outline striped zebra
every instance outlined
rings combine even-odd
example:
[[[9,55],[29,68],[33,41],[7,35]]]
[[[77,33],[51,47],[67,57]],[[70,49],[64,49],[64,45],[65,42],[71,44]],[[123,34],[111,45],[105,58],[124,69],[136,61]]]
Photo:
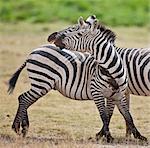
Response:
[[[115,38],[115,34],[110,30],[99,24],[98,26],[99,34],[96,31],[94,35],[93,33],[90,40],[90,35],[87,34],[89,33],[91,34],[91,32],[85,33],[87,32],[83,29],[82,31],[76,32],[72,30],[71,31],[71,27],[63,30],[59,32],[55,32],[55,36],[51,40],[51,34],[48,39],[49,42],[54,41],[56,45],[63,48],[64,47],[71,50],[76,50],[84,52],[84,51],[88,51],[92,53],[97,58],[95,59],[101,60],[103,55],[104,57],[108,56],[107,52],[103,50],[109,46],[107,43],[108,42],[113,45],[117,52],[120,54],[124,64],[127,69],[129,80],[128,91],[129,91],[126,96],[128,97],[126,101],[129,101],[129,94],[139,95],[143,95],[147,96],[150,95],[150,68],[149,70],[150,64],[150,51],[145,49],[135,49],[119,48],[114,45]],[[107,102],[107,106],[110,111],[110,119],[114,109],[114,105],[110,106]],[[128,125],[126,131],[126,136],[127,136],[131,135],[131,130],[130,132]],[[101,138],[103,135],[103,129],[98,134]],[[96,46],[99,46],[101,51],[103,52],[99,51],[98,47],[96,50]],[[137,76],[138,73],[140,73],[140,76]],[[92,36],[96,36],[95,38]]]
[[[31,82],[31,88],[27,91],[21,94],[18,98],[19,104],[18,108],[12,127],[14,131],[18,134],[20,134],[20,125],[22,128],[22,134],[24,138],[29,128],[29,122],[27,110],[30,106],[40,98],[48,93],[52,89],[58,90],[60,93],[69,98],[77,100],[94,100],[95,103],[98,109],[104,125],[104,134],[107,139],[107,143],[113,140],[109,131],[108,121],[107,114],[104,107],[105,102],[104,99],[106,97],[116,98],[119,93],[120,89],[117,83],[107,70],[96,61],[94,57],[87,53],[73,52],[65,49],[61,50],[59,48],[49,45],[47,46],[43,46],[36,49],[31,52],[27,59],[18,70],[14,73],[12,77],[9,81],[9,87],[8,92],[12,93],[15,87],[18,78],[20,74],[24,67],[28,67],[27,68],[28,75]],[[125,100],[124,98],[120,101],[118,100],[116,104],[125,118],[134,135],[134,137],[143,140],[148,140],[143,136],[142,136],[136,128],[134,124],[131,116],[128,110],[125,105],[124,107]]]

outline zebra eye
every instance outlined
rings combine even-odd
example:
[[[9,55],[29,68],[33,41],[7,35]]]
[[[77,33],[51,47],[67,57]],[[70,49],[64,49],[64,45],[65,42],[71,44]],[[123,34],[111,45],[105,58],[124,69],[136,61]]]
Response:
[[[78,36],[82,36],[82,34],[80,33],[78,33]]]

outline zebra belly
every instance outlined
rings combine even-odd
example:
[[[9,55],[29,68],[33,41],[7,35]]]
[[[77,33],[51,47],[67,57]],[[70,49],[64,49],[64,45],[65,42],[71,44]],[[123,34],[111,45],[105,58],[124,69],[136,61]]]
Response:
[[[92,96],[86,93],[86,90],[81,90],[83,91],[78,90],[75,94],[74,91],[71,91],[70,94],[67,94],[66,88],[64,91],[63,89],[63,91],[57,88],[56,90],[57,90],[64,96],[70,98],[68,99],[79,100],[83,101],[86,100],[84,101],[89,100],[93,100]]]
[[[145,91],[144,93],[142,92],[140,93],[130,87],[129,86],[129,90],[128,88],[130,94],[140,96],[150,96],[150,90]],[[140,87],[138,90],[142,91],[141,90]]]

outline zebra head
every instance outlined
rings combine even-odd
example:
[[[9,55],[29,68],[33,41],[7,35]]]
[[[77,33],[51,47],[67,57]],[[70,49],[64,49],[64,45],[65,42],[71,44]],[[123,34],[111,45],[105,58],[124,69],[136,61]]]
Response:
[[[85,23],[90,24],[89,26],[87,25],[89,27],[83,27],[79,25],[78,30],[70,31],[68,31],[68,30],[60,34],[58,35],[60,36],[55,36],[56,38],[54,40],[54,44],[59,47],[61,48],[65,48],[70,50],[81,51],[89,51],[90,48],[89,47],[88,43],[90,43],[89,41],[93,40],[94,42],[94,38],[98,36],[97,35],[99,36],[100,32],[99,28],[98,30],[99,23],[97,19],[96,19],[92,21],[91,21],[89,17]],[[92,53],[91,50],[90,53]]]
[[[96,16],[94,15],[90,16],[85,20],[87,21],[84,21],[83,17],[79,17],[78,22],[79,23],[75,25],[62,30],[58,32],[53,32],[55,33],[50,34],[47,40],[49,41],[47,42],[53,43],[55,40],[56,39],[60,37],[61,35],[77,31],[80,29],[88,28],[91,27],[91,26],[96,19]]]
[[[97,56],[101,57],[97,54],[101,54],[101,50],[100,52],[98,51],[102,48],[109,48],[110,45],[114,46],[115,36],[115,34],[110,30],[106,28],[96,19],[91,23],[90,27],[83,27],[85,28],[80,27],[77,31],[67,32],[62,33],[58,38],[55,38],[55,40],[54,44],[59,47],[61,48],[65,48],[71,50],[79,51],[84,52],[90,52],[90,53],[95,55],[97,60]]]

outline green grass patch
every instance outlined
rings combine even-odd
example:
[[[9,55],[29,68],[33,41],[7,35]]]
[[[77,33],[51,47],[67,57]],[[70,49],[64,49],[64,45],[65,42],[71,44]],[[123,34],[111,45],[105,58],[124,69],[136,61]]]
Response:
[[[43,0],[45,1],[37,0],[1,0],[0,3],[0,11],[1,21],[6,22],[16,22],[25,21],[34,23],[49,22],[54,22],[62,20],[65,21],[75,23],[78,17],[81,16],[86,17],[92,14],[95,14],[100,20],[106,24],[113,25],[113,26],[120,25],[129,26],[134,25],[141,26],[148,25],[149,21],[149,14],[150,8],[149,1],[147,0],[92,0]]]

